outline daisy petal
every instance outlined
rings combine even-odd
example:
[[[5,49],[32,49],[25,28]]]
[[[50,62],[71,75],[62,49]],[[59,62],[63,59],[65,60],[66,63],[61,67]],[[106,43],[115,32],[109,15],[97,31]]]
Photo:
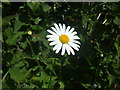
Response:
[[[59,38],[59,36],[57,35],[47,35],[46,38]]]
[[[54,35],[56,35],[55,32],[52,31],[48,29],[47,31],[51,34]]]
[[[59,26],[55,23],[54,25],[55,27],[58,31],[59,33],[60,31],[60,30]]]
[[[53,49],[54,52],[59,46],[59,44],[56,44]]]
[[[65,30],[66,28],[65,24],[63,24],[63,34],[65,34]]]
[[[73,43],[69,42],[69,45],[76,50],[79,51],[78,46],[78,45]],[[81,46],[79,46],[79,47],[80,47]]]
[[[76,35],[77,33],[75,30],[72,34],[71,32],[72,35]]]
[[[60,32],[53,27],[50,28],[56,33],[56,34],[60,36]]]
[[[63,44],[61,55],[64,55],[65,51],[65,44]]]
[[[55,39],[53,38],[49,38],[48,41],[55,41]]]
[[[69,41],[77,44],[81,44],[80,45],[82,44],[78,41],[74,40],[71,40]]]
[[[68,48],[73,55],[75,55],[75,54],[72,48],[68,45]]]
[[[62,23],[59,23],[59,27],[60,27],[61,34],[63,34],[63,28],[61,24]]]
[[[65,32],[65,34],[69,32],[70,28],[70,26],[68,26]]]
[[[56,42],[52,42],[48,45],[52,46],[58,44]]]
[[[57,49],[55,53],[58,53],[60,50],[62,46],[62,43],[60,43],[58,48]]]
[[[75,29],[76,28],[73,28],[68,32],[72,33]]]
[[[49,38],[48,41],[60,41],[56,38]]]
[[[81,39],[77,36],[72,36],[69,38],[74,39]]]
[[[70,55],[70,51],[68,47],[70,46],[68,45],[67,43],[65,47],[68,54],[69,55]]]

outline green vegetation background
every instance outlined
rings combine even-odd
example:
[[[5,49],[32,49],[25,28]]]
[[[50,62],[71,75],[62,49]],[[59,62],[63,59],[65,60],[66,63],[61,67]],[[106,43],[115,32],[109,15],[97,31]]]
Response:
[[[97,3],[93,2],[69,3],[71,2],[61,3],[57,3],[48,2],[50,3],[36,2],[25,2],[21,3],[5,2],[2,5],[2,33],[3,37],[2,42],[2,67],[3,71],[2,76],[2,85],[3,89],[8,88],[14,89],[17,88],[52,88],[56,89],[65,88],[78,88],[83,90],[85,89],[92,90],[100,88],[102,90],[120,90],[120,3],[106,2]],[[51,48],[45,36],[49,33],[45,31],[55,23],[64,23],[73,27],[75,27],[79,37],[80,37],[81,47],[78,53],[77,51],[75,56],[68,56],[66,53],[63,57],[59,54],[55,54],[52,50],[52,46]],[[101,16],[98,18],[99,14]],[[103,23],[106,19],[107,21]],[[32,34],[29,33],[32,32]]]

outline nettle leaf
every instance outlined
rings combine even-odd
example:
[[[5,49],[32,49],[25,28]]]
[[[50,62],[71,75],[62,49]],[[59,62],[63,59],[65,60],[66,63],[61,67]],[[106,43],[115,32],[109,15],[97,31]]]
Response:
[[[12,45],[16,44],[16,43],[19,39],[18,40],[19,36],[21,39],[21,36],[25,34],[25,32],[18,32],[14,33],[12,28],[8,28],[6,29],[4,34],[6,34],[4,35],[8,37],[7,38],[6,42],[8,45]]]
[[[30,26],[32,29],[37,31],[38,30],[43,30],[44,28],[38,25],[30,25]]]
[[[60,88],[64,88],[65,87],[63,82],[59,82]]]
[[[27,2],[28,8],[29,6],[31,10],[35,11],[39,9],[40,9],[40,3],[36,2]]]
[[[18,63],[13,66],[14,67],[9,68],[10,75],[12,79],[13,79],[17,82],[22,83],[20,82],[24,82],[28,79],[27,78],[29,75],[32,69],[27,70],[24,66],[25,66],[25,65],[22,61]]]
[[[18,62],[26,56],[25,53],[21,52],[22,51],[17,51],[13,56],[13,58],[11,62],[13,64],[17,63]]]
[[[48,48],[50,48],[48,41],[46,39],[46,32],[47,34],[46,30],[42,30],[40,34],[39,34],[41,42],[44,43],[42,44]]]
[[[25,49],[27,45],[27,41],[19,43],[22,44],[20,46],[24,49]]]
[[[43,71],[41,73],[40,79],[41,83],[43,80],[44,83],[49,82],[50,78],[50,76]]]
[[[38,24],[42,19],[41,19],[38,17],[37,17],[34,22],[36,23],[34,24]]]
[[[27,25],[25,23],[20,21],[18,17],[16,17],[16,19],[14,23],[14,31],[18,31],[23,25]]]
[[[4,26],[9,24],[10,20],[14,19],[16,16],[17,15],[10,15],[12,16],[8,16],[2,19],[2,25]]]
[[[37,76],[32,77],[32,80],[36,80],[42,82],[43,82],[42,88],[48,88],[48,82],[50,81],[50,77],[51,76],[47,75],[43,70],[40,75],[40,77],[35,77]]]
[[[13,28],[9,27],[10,28],[6,28],[4,33],[2,34],[8,37],[13,35]]]
[[[114,23],[118,25],[120,25],[120,17],[119,19],[117,15],[114,20]]]
[[[41,5],[44,12],[46,12],[50,11],[51,7],[46,3],[42,3]]]
[[[41,72],[41,75],[40,80],[43,81],[44,85],[43,83],[42,88],[53,88],[54,84],[55,86],[56,80],[55,81],[56,77],[54,76],[47,75],[45,72]]]

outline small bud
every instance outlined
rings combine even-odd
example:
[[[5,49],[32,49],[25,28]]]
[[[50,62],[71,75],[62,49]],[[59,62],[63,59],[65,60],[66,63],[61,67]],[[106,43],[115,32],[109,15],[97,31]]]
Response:
[[[28,35],[32,35],[32,31],[28,31]]]
[[[55,9],[56,9],[55,5],[54,8]]]
[[[101,54],[99,55],[102,57],[105,55]]]

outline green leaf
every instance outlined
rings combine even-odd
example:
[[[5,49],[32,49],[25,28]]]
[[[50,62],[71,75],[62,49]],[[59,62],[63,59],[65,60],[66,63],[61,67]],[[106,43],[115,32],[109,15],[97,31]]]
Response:
[[[14,19],[17,15],[10,15],[12,16],[8,16],[4,18],[3,17],[2,24],[3,26],[8,25],[10,21],[10,20]]]
[[[42,3],[41,5],[44,12],[46,12],[50,11],[51,7],[46,3]]]
[[[6,43],[9,45],[13,45],[18,41],[18,37],[20,37],[24,34],[26,34],[24,32],[20,32],[14,33],[12,28],[8,28],[4,30],[6,31],[5,32],[4,35],[8,37],[7,38]]]
[[[118,25],[120,25],[120,18],[119,18],[116,16],[114,20],[114,23]]]
[[[63,82],[59,82],[60,88],[64,88],[65,87]]]
[[[38,16],[35,20],[35,24],[38,24],[42,19],[41,20]]]
[[[20,62],[21,59],[25,59],[23,58],[27,55],[26,54],[20,51],[16,51],[18,52],[14,53],[11,63],[12,64],[16,64],[14,63]]]
[[[6,40],[6,42],[8,45],[12,45],[16,44],[17,41],[19,41],[18,37],[21,38],[23,37],[20,37],[26,33],[22,32],[19,32],[15,33],[15,34],[7,29],[8,31],[8,33],[6,34],[10,34],[6,36],[9,38]]]
[[[25,67],[22,67],[25,65],[22,61],[18,63],[13,66],[14,67],[9,68],[10,75],[12,79],[13,79],[17,82],[22,83],[20,82],[24,82],[28,79],[25,78],[29,77],[29,75],[32,69],[27,70]]]
[[[17,18],[19,17],[17,17],[14,23],[14,31],[18,31],[23,25],[27,25],[26,24],[22,22]]]
[[[31,10],[36,11],[39,9],[40,9],[40,3],[36,2],[27,2],[27,4],[30,8]]]
[[[44,28],[38,25],[30,25],[30,26],[32,29],[37,31],[38,30],[43,30]]]
[[[21,47],[25,49],[27,45],[27,41],[23,42],[21,42]]]
[[[26,78],[26,77],[23,72],[17,65],[22,66],[25,64],[20,64],[22,63],[18,64],[15,66],[14,66],[11,68],[9,70],[12,80],[13,79],[18,82],[21,82],[25,80]]]
[[[49,74],[48,76],[43,70],[41,73],[40,79],[41,83],[43,80],[44,83],[49,82],[50,78]]]
[[[86,88],[88,88],[92,86],[90,84],[86,84],[82,83],[82,85]]]

